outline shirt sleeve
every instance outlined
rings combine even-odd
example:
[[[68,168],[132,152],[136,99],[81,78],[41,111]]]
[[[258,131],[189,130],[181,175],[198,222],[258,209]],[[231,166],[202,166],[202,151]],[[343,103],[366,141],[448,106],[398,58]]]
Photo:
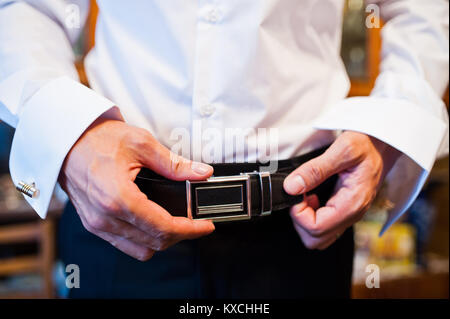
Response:
[[[78,82],[78,77],[74,64],[75,57],[71,46],[78,37],[88,11],[89,0],[70,1],[62,0],[17,1],[0,0],[0,119],[16,129],[10,154],[10,173],[15,186],[20,182],[34,184],[39,191],[38,196],[32,198],[24,196],[40,217],[45,218],[63,161],[72,146],[88,126],[100,115],[115,105],[114,104]]]
[[[385,24],[382,30],[382,57],[379,75],[370,96],[348,98],[334,105],[315,123],[315,127],[321,129],[343,129],[361,132],[377,138],[402,152],[401,156],[387,176],[387,197],[394,205],[381,232],[382,233],[404,213],[415,199],[423,186],[437,157],[448,153],[448,114],[445,106],[441,99],[448,84],[449,56],[449,15],[448,2],[444,0],[372,0],[367,1],[378,6]]]

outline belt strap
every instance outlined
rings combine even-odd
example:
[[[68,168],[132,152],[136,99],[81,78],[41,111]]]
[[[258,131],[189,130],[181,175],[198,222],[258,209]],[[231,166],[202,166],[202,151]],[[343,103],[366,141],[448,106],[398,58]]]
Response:
[[[292,196],[286,193],[283,188],[283,183],[286,176],[296,168],[305,162],[321,154],[326,150],[327,146],[309,153],[290,159],[278,161],[278,168],[275,173],[261,172],[257,171],[265,165],[261,163],[231,163],[211,164],[214,168],[214,176],[205,181],[184,181],[180,182],[167,179],[146,168],[142,169],[136,178],[135,182],[142,192],[146,194],[148,198],[163,207],[174,216],[182,216],[197,219],[211,219],[216,221],[235,220],[267,215],[274,211],[282,210],[302,201],[304,196]]]

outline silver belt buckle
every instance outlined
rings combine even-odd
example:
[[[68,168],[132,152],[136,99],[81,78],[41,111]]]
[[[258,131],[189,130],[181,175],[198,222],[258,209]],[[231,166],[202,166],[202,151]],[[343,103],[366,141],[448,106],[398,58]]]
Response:
[[[261,199],[261,207],[260,216],[267,216],[271,214],[272,210],[272,190],[271,177],[270,172],[264,172],[253,171],[255,172],[247,173],[241,173],[241,175],[248,175],[246,176],[255,175],[259,180],[260,191]],[[265,194],[269,194],[267,198],[268,202],[265,201]],[[265,184],[263,180],[267,180]]]
[[[188,218],[195,219],[209,219],[215,221],[225,221],[250,219],[251,215],[251,200],[250,177],[247,173],[242,175],[211,177],[204,181],[186,181],[187,207]]]

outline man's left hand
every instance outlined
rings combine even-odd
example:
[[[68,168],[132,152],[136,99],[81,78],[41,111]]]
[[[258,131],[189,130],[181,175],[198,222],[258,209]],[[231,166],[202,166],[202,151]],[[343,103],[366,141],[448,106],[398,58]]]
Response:
[[[303,202],[292,207],[290,213],[296,230],[307,248],[314,249],[324,249],[331,245],[346,229],[362,218],[372,202],[385,177],[401,153],[395,149],[379,140],[364,134],[350,131],[346,131],[340,135],[330,147],[322,155],[311,160],[300,166],[287,177],[284,182],[284,188],[287,193],[293,195],[304,194],[305,198]],[[320,207],[317,196],[313,194],[305,194],[312,190],[334,174],[339,176],[335,191],[324,207]]]

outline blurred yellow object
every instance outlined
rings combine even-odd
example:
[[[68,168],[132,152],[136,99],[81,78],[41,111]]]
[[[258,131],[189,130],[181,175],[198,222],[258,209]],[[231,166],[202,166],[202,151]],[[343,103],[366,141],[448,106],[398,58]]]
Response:
[[[363,221],[355,224],[355,236],[356,254],[363,259],[366,264],[376,264],[382,268],[390,268],[396,272],[406,273],[414,270],[416,253],[415,245],[416,239],[416,232],[414,227],[406,223],[397,223],[393,225],[385,232],[383,236],[379,237],[379,233],[383,224],[378,222],[368,221]]]

